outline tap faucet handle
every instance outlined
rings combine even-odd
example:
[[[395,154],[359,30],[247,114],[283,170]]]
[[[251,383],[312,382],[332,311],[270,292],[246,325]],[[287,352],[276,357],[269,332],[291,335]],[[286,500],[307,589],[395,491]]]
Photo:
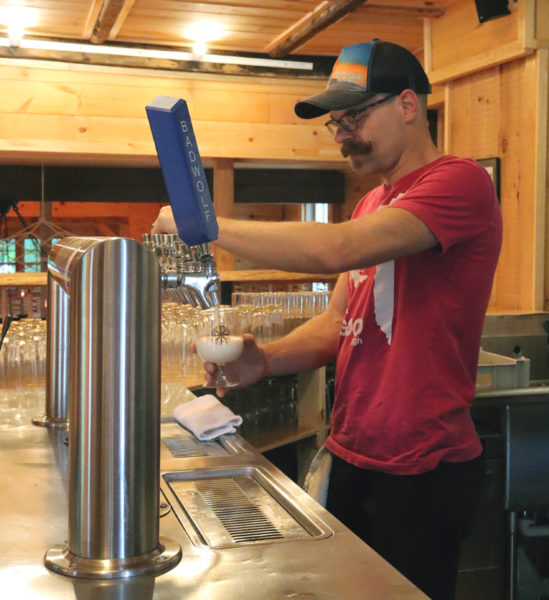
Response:
[[[208,257],[211,257],[211,254],[208,243],[204,243],[191,246],[191,251],[194,259],[197,263],[201,263],[208,259]]]
[[[202,244],[196,245],[191,247],[197,266],[197,271],[209,275],[216,274],[216,264],[207,242]]]
[[[173,251],[175,267],[178,272],[184,272],[186,267],[186,263],[188,259],[188,246],[178,238],[173,244]]]
[[[174,246],[176,254],[181,255],[187,255],[189,252],[189,246],[185,243],[179,239],[175,241]]]
[[[161,251],[162,243],[162,234],[152,234],[151,239],[152,237],[152,246],[154,250],[157,255],[160,255]]]
[[[199,262],[201,255],[200,249],[198,245],[193,245],[189,247],[190,253],[194,262],[198,263]]]
[[[207,256],[211,255],[210,249],[209,247],[209,243],[203,243],[196,246],[197,250],[199,252],[201,259],[203,256]]]
[[[214,275],[218,276],[217,271],[217,266],[213,254],[204,255],[203,260],[203,270],[209,275]]]
[[[164,254],[169,269],[177,269],[177,244],[179,237],[174,234],[165,234],[164,243]]]

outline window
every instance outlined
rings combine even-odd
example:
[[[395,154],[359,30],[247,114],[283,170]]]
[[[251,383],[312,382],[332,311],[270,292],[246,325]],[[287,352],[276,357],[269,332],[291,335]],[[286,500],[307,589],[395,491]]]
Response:
[[[316,203],[312,204],[304,204],[302,211],[302,221],[312,221],[324,223],[329,223],[328,214],[328,204],[324,203]],[[328,283],[322,282],[312,282],[312,291],[327,291],[329,288]]]
[[[23,240],[23,272],[40,272],[41,266],[40,241],[35,238],[27,238]]]
[[[302,221],[313,221],[325,223],[328,223],[328,204],[324,203],[312,203],[310,204],[303,204],[302,211]]]
[[[18,271],[27,272],[41,272],[41,263],[40,240],[32,237],[28,237],[23,239],[4,239],[0,240],[0,273],[14,273]],[[50,240],[51,246],[58,242],[61,238],[57,237]]]
[[[0,273],[12,273],[16,271],[16,243],[14,239],[2,239],[0,242]]]

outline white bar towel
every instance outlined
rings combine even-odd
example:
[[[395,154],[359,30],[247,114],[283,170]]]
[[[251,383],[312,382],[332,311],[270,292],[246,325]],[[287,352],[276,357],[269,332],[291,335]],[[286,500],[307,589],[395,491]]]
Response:
[[[332,463],[332,456],[325,446],[323,445],[314,457],[312,461],[304,482],[303,489],[320,504],[325,507],[326,503]]]
[[[228,407],[224,405],[212,394],[209,394],[197,397],[176,407],[173,413],[174,418],[184,427],[193,433],[199,440],[204,441],[211,440],[228,433],[234,433],[237,427],[242,424],[242,417],[233,413]]]

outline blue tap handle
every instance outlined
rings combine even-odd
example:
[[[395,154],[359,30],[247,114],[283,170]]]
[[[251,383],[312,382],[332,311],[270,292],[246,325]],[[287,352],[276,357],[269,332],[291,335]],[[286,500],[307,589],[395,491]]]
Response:
[[[180,238],[188,245],[195,245],[217,240],[218,228],[210,194],[186,102],[182,99],[165,96],[159,96],[146,106],[146,111],[173,213]]]

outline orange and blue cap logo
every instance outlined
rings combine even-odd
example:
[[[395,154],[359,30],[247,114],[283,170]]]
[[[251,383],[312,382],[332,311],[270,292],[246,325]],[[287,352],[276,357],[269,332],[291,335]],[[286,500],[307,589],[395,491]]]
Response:
[[[368,66],[373,44],[370,42],[351,45],[343,48],[333,69],[330,79],[332,81],[351,83],[366,88],[367,84]]]
[[[362,64],[342,63],[339,60],[334,67],[331,75],[331,79],[335,79],[339,82],[347,82],[366,87],[367,77],[367,66]]]

